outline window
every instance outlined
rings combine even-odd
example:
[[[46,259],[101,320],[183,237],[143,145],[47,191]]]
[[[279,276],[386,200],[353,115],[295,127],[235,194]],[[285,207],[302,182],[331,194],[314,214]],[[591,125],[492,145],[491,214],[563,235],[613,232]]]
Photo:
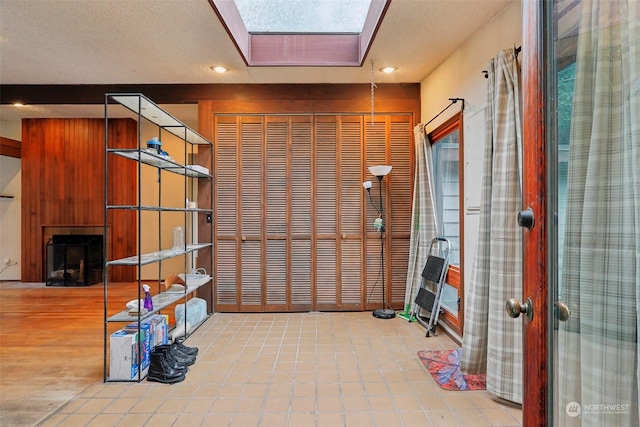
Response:
[[[240,15],[249,33],[342,33],[360,33],[363,29],[366,18],[371,5],[371,0],[336,0],[319,2],[304,0],[271,0],[267,1],[243,0],[234,0]]]
[[[462,279],[463,263],[463,211],[462,207],[463,183],[463,163],[462,114],[458,113],[446,122],[429,134],[433,150],[434,176],[435,180],[434,185],[439,230],[437,234],[448,239],[451,245],[450,258],[450,266],[442,296],[443,318],[457,333],[461,334],[463,311],[462,305],[463,285]]]
[[[247,66],[362,66],[378,28],[386,12],[391,0],[334,0],[330,1],[284,0],[257,1],[253,0],[210,0],[211,5],[230,35]]]

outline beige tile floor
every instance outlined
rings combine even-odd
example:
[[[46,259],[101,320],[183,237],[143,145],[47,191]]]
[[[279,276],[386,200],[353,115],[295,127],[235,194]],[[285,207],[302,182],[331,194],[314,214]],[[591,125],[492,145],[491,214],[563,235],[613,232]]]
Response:
[[[348,313],[242,314],[215,314],[187,340],[186,345],[199,347],[201,353],[182,383],[167,385],[144,381],[140,383],[94,383],[39,424],[43,426],[243,426],[471,426],[521,426],[521,409],[494,398],[486,391],[446,391],[439,388],[417,356],[419,350],[456,348],[455,344],[444,333],[425,339],[423,326],[397,318],[388,320],[373,318],[370,312]]]

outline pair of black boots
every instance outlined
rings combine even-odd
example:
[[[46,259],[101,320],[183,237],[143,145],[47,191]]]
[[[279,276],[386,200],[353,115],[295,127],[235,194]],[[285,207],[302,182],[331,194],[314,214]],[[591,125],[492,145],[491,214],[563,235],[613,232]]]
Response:
[[[164,383],[171,384],[183,381],[188,370],[188,366],[194,365],[198,351],[198,347],[189,347],[183,344],[182,340],[176,340],[173,344],[160,345],[156,346],[151,353],[150,358],[150,364],[147,379],[153,381]]]

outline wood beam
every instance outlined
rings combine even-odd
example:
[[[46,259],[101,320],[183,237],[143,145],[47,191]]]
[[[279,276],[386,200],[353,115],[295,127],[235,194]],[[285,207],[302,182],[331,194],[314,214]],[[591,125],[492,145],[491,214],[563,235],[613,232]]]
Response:
[[[0,155],[17,158],[21,158],[21,142],[13,139],[2,137],[0,135]]]
[[[81,104],[104,104],[104,93],[142,93],[160,104],[196,104],[202,100],[230,100],[241,101],[251,99],[274,100],[313,100],[340,99],[347,100],[370,95],[370,84],[365,84],[155,84],[127,85],[0,85],[0,105],[11,105],[17,102],[30,105]],[[420,99],[420,83],[407,83],[405,84],[378,84],[376,88],[376,100],[405,99]]]

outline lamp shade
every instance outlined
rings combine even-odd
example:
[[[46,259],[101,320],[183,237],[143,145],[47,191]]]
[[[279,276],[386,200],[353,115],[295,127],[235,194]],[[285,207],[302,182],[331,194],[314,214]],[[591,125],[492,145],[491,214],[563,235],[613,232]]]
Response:
[[[375,166],[371,166],[368,168],[371,174],[377,177],[386,176],[392,170],[392,166],[388,165],[377,165]]]
[[[363,185],[364,189],[368,190],[371,189],[372,185],[372,181],[367,181],[363,182]]]

